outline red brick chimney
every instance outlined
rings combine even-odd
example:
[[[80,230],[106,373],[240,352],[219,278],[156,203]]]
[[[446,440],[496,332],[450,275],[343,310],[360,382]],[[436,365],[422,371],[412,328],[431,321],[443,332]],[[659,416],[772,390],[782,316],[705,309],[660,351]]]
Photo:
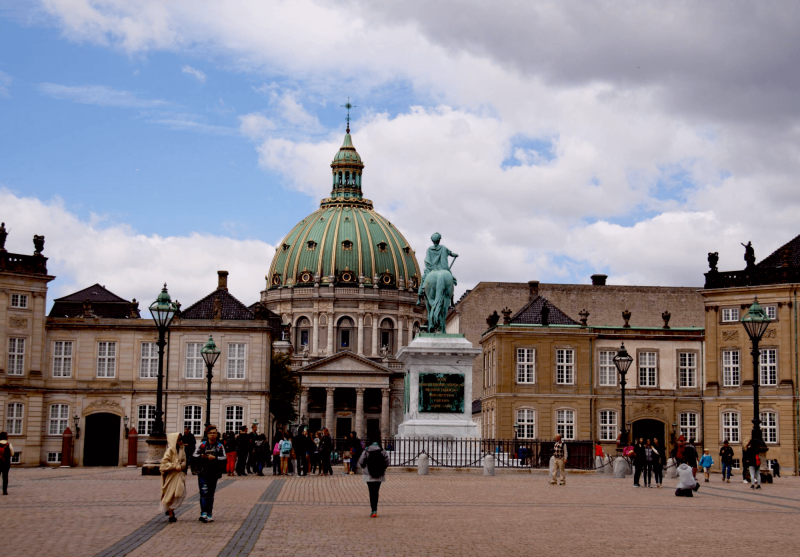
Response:
[[[227,277],[229,273],[227,271],[220,270],[218,273],[218,289],[228,291],[227,282]]]

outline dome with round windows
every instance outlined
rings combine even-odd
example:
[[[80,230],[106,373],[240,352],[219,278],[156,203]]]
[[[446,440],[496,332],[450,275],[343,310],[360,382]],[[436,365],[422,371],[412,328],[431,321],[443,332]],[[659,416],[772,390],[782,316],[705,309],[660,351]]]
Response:
[[[320,286],[360,286],[385,289],[417,290],[421,275],[415,253],[403,236],[392,223],[373,210],[372,202],[362,196],[362,173],[364,165],[352,142],[349,126],[343,143],[332,162],[332,196],[322,199],[319,209],[298,223],[286,236],[277,248],[267,276],[267,290]]]

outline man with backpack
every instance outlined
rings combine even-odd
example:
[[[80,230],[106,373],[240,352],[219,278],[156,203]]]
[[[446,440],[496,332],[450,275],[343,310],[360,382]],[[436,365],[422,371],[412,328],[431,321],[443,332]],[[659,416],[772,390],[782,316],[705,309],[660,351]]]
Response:
[[[2,474],[2,481],[3,495],[8,495],[8,475],[11,464],[11,460],[14,455],[14,451],[12,445],[8,440],[8,436],[6,432],[0,432],[0,474]]]
[[[226,467],[227,456],[224,447],[218,440],[218,431],[215,425],[211,424],[206,428],[206,439],[196,449],[192,460],[197,470],[200,499],[201,513],[199,520],[205,523],[214,521],[212,514],[217,483]]]
[[[385,472],[389,465],[389,457],[385,450],[380,447],[380,436],[370,436],[367,447],[361,454],[357,464],[363,469],[363,479],[368,485],[371,509],[371,517],[377,517],[377,510],[380,485],[386,481]]]

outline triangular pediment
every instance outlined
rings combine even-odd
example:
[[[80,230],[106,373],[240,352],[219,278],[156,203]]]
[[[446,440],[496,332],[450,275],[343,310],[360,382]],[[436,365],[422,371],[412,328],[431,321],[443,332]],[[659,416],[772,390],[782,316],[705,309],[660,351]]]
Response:
[[[389,369],[364,357],[358,356],[350,352],[342,352],[319,360],[301,368],[300,373],[317,372],[329,373],[333,372],[381,374],[388,374],[392,373]]]

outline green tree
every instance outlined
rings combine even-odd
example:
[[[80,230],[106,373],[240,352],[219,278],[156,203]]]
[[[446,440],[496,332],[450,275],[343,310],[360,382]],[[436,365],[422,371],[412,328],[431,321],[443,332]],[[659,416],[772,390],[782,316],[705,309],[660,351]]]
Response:
[[[300,390],[300,386],[291,368],[291,358],[288,354],[273,353],[271,366],[270,383],[270,411],[278,423],[284,425],[297,420],[297,412],[295,403]]]

